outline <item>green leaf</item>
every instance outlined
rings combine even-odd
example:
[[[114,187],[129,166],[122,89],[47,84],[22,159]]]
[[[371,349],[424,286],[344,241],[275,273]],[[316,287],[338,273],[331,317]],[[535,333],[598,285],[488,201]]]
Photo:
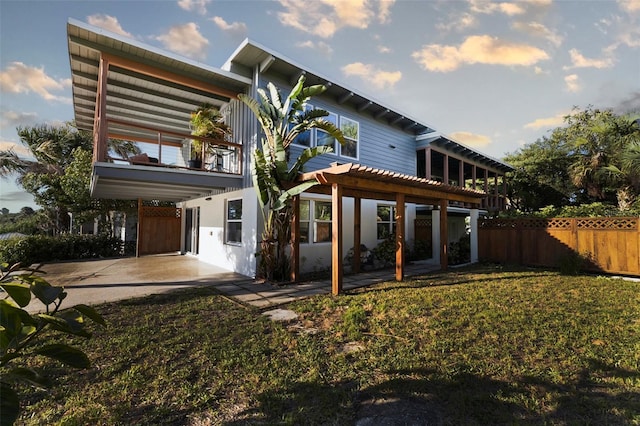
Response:
[[[276,212],[286,207],[287,203],[292,197],[300,194],[312,187],[318,184],[318,182],[314,180],[310,180],[302,183],[282,193],[276,202],[273,208]]]
[[[71,307],[90,319],[94,322],[103,326],[106,326],[106,323],[103,317],[93,308],[89,306],[82,304]]]
[[[31,283],[31,290],[34,295],[45,305],[49,305],[55,301],[60,297],[63,292],[63,287],[53,286],[41,277],[33,276],[29,276],[24,279]]]
[[[27,306],[31,300],[31,290],[29,285],[27,284],[17,282],[13,282],[3,283],[0,287],[5,290],[10,297],[21,307]]]
[[[51,387],[52,383],[49,378],[40,374],[35,370],[23,367],[17,367],[12,369],[8,372],[7,377],[14,380],[18,380],[25,381],[36,387],[47,388]]]
[[[69,334],[90,338],[92,334],[85,330],[84,329],[84,324],[82,321],[82,316],[70,317],[67,312],[66,316],[53,316],[45,314],[39,314],[36,316],[56,330]]]
[[[90,361],[84,352],[80,350],[64,344],[52,344],[42,347],[35,351],[38,354],[54,359],[74,368],[88,368],[90,365]]]
[[[20,409],[19,402],[19,398],[17,394],[9,384],[1,380],[0,385],[0,426],[12,426],[18,417]]]
[[[302,171],[304,165],[311,159],[324,154],[328,153],[333,152],[333,147],[328,145],[320,146],[305,148],[290,169],[287,176],[289,181],[293,181],[296,177],[298,173]]]

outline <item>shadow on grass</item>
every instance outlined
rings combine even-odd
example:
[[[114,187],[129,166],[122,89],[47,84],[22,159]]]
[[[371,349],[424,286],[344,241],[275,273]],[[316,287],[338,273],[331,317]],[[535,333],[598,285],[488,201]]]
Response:
[[[626,391],[620,384],[603,384],[602,378],[630,382],[640,380],[640,373],[617,368],[594,360],[578,376],[574,383],[556,383],[536,377],[526,376],[517,381],[508,382],[465,372],[445,375],[435,370],[417,369],[391,372],[394,378],[376,385],[360,389],[353,383],[341,383],[334,386],[311,383],[296,383],[287,388],[270,390],[257,395],[258,406],[241,413],[240,420],[224,423],[232,426],[244,424],[353,424],[360,426],[379,425],[504,424],[602,424],[617,425],[634,424],[640,412],[640,392]]]

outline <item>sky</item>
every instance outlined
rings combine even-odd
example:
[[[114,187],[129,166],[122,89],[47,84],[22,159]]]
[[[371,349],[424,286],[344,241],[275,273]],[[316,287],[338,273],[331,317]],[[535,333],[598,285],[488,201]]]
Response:
[[[88,0],[20,1],[0,0],[0,151],[11,147],[24,156],[15,127],[73,120],[70,68],[66,35],[66,20],[73,18],[215,67],[220,67],[246,37],[282,54],[299,64],[398,110],[481,152],[499,159],[557,128],[574,107],[610,108],[619,113],[640,110],[640,0],[530,0],[526,1],[434,0],[324,0],[222,1],[214,0],[110,1]],[[0,180],[0,206],[15,212],[24,206],[37,206],[11,179]]]

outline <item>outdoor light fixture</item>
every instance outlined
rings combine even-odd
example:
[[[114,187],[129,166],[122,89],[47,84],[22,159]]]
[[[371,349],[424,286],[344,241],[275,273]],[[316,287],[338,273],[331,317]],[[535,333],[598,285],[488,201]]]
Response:
[[[390,144],[387,146],[391,149],[396,149],[396,146],[391,144]]]

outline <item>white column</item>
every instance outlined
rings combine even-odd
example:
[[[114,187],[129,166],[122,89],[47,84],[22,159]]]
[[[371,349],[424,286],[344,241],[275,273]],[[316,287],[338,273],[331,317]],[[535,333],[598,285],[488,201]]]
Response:
[[[478,262],[478,229],[479,209],[471,209],[470,212],[470,260],[472,264]]]
[[[439,264],[440,262],[440,211],[434,208],[432,211],[432,259],[434,263]]]

